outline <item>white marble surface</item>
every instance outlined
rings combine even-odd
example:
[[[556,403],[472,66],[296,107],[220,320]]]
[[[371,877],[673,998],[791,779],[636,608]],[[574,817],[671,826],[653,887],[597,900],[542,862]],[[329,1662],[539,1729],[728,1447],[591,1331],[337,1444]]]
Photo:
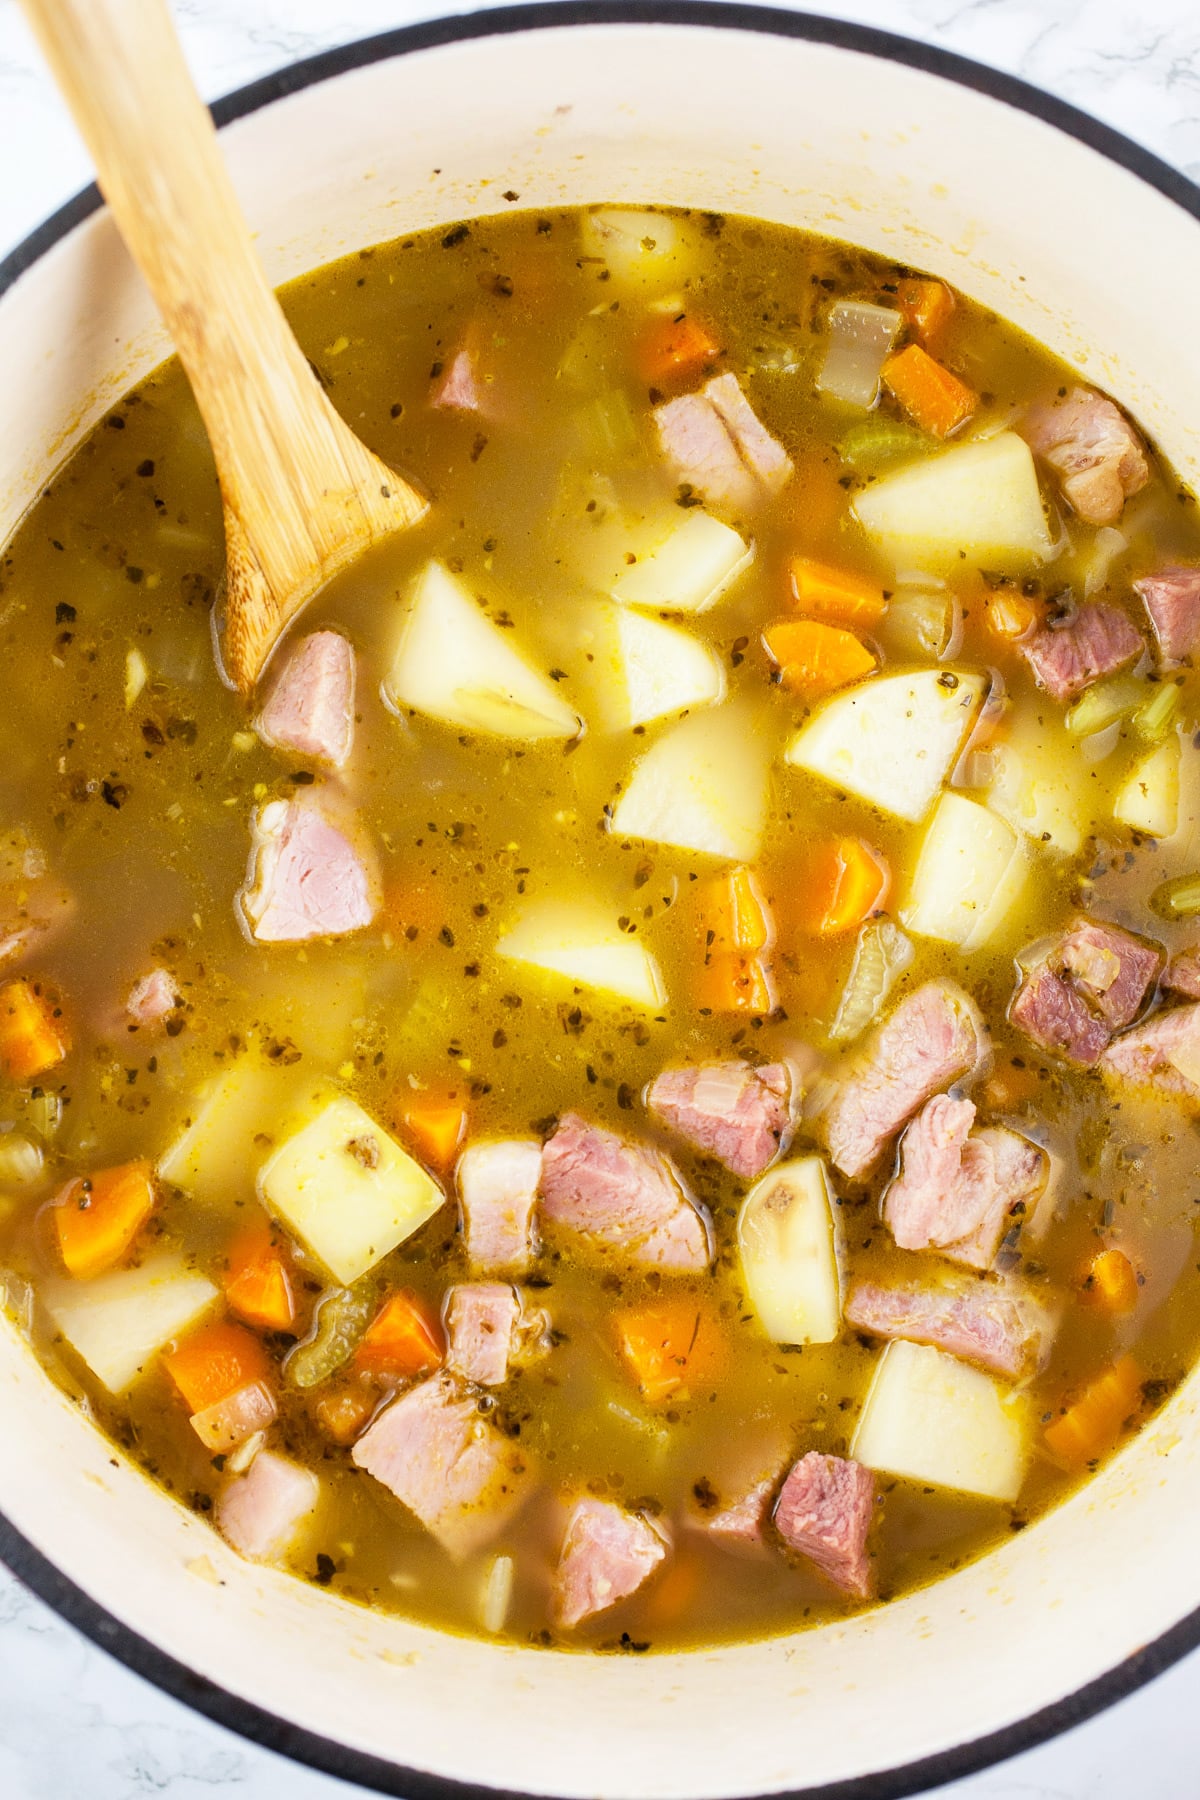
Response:
[[[5,1800],[129,1800],[149,1794],[188,1800],[215,1794],[247,1800],[333,1800],[360,1791],[283,1761],[214,1727],[133,1676],[83,1640],[0,1569],[0,1795]],[[1200,5],[1197,0],[825,0],[818,10],[927,39],[1023,76],[1096,114],[1200,179]],[[1194,1800],[1200,1795],[1200,1658],[1198,1653],[1123,1704],[1046,1746],[940,1792],[949,1800]],[[193,68],[207,97],[218,96],[277,66],[338,43],[453,8],[406,0],[177,0],[177,11]],[[0,0],[0,256],[87,179],[87,163],[11,0]]]

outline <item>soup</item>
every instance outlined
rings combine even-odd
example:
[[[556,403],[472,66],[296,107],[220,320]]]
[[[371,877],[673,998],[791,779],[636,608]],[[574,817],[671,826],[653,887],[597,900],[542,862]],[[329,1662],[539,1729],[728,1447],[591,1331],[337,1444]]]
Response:
[[[129,1456],[239,1549],[366,1604],[513,1641],[629,1651],[742,1639],[821,1622],[923,1585],[1037,1519],[1149,1415],[1193,1361],[1199,1317],[1193,1168],[1200,1067],[1200,802],[1192,651],[1200,633],[1200,531],[1193,502],[1114,403],[943,283],[839,244],[731,217],[605,210],[484,220],[362,252],[287,289],[288,316],[336,406],[384,458],[428,483],[431,517],[332,584],[276,653],[250,714],[222,682],[213,643],[222,560],[219,500],[205,436],[178,367],[167,364],[106,416],[30,512],[0,570],[8,701],[0,722],[4,838],[0,880],[0,1188],[8,1300],[50,1372]]]

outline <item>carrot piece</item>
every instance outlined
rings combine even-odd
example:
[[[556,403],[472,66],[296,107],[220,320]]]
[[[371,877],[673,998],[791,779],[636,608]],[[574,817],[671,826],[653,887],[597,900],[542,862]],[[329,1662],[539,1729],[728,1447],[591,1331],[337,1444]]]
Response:
[[[163,1364],[192,1415],[216,1404],[247,1384],[260,1381],[271,1388],[273,1373],[272,1362],[262,1342],[244,1326],[228,1320],[219,1320],[200,1329],[164,1355]]]
[[[413,1095],[400,1114],[403,1127],[425,1161],[438,1172],[444,1174],[449,1171],[466,1130],[468,1117],[466,1110],[453,1096],[426,1092]]]
[[[14,1081],[24,1083],[37,1078],[64,1060],[71,1047],[69,1035],[59,1007],[35,984],[24,978],[17,978],[0,985],[0,1068]]]
[[[445,922],[445,897],[434,882],[419,880],[394,880],[385,886],[381,916],[384,925],[399,937],[412,941],[436,933]]]
[[[388,1296],[355,1350],[354,1366],[363,1373],[414,1376],[440,1366],[445,1354],[445,1340],[440,1321],[428,1303],[410,1290],[402,1289]]]
[[[954,295],[947,285],[937,279],[912,277],[900,283],[893,303],[917,339],[928,347],[944,329],[955,309]]]
[[[764,1017],[773,1011],[775,1003],[769,972],[762,959],[756,956],[728,955],[714,955],[706,961],[699,978],[696,1004],[700,1010],[717,1013],[741,1012]]]
[[[885,609],[884,591],[877,583],[854,572],[799,555],[790,561],[790,577],[795,602],[799,612],[827,621],[869,629],[878,623]]]
[[[676,1550],[675,1555],[648,1592],[641,1615],[648,1625],[661,1626],[677,1621],[697,1599],[702,1575],[701,1558],[685,1548]]]
[[[639,376],[649,385],[665,386],[694,378],[719,356],[721,348],[705,327],[687,313],[655,319],[645,328],[637,344],[636,359]]]
[[[1037,1095],[1040,1085],[1040,1077],[1037,1068],[1023,1063],[1019,1067],[1012,1060],[995,1068],[984,1084],[983,1095],[987,1108],[993,1111],[1012,1111]]]
[[[117,1265],[126,1255],[155,1205],[156,1196],[150,1162],[141,1159],[73,1180],[55,1202],[50,1212],[60,1257],[70,1276],[87,1280]]]
[[[1019,593],[1002,591],[990,597],[986,603],[985,622],[992,635],[1005,642],[1014,643],[1024,638],[1040,621],[1040,608]]]
[[[917,425],[936,436],[945,437],[973,415],[979,404],[978,394],[930,356],[920,345],[914,343],[887,359],[881,371],[884,383]]]
[[[706,947],[712,954],[752,953],[767,947],[773,937],[769,910],[759,891],[756,878],[750,868],[738,867],[726,874],[701,883],[700,897],[701,921],[705,933]]]
[[[1137,1303],[1139,1286],[1136,1272],[1129,1258],[1120,1249],[1110,1248],[1100,1252],[1093,1258],[1083,1282],[1083,1297],[1086,1303],[1110,1314],[1119,1314],[1131,1311]]]
[[[287,1258],[274,1241],[270,1225],[265,1220],[242,1229],[233,1237],[228,1250],[225,1294],[230,1309],[248,1324],[267,1330],[291,1332],[296,1322],[297,1308]]]
[[[725,1346],[720,1329],[713,1317],[693,1298],[672,1298],[618,1314],[614,1321],[618,1347],[647,1404],[658,1405],[669,1398],[685,1383],[694,1386],[713,1383],[723,1367]]]
[[[321,1396],[314,1408],[318,1422],[328,1437],[340,1445],[347,1445],[355,1441],[365,1427],[379,1400],[379,1392],[363,1386],[345,1386]]]
[[[1143,1373],[1136,1361],[1128,1354],[1096,1377],[1083,1392],[1044,1432],[1044,1441],[1054,1458],[1071,1467],[1080,1467],[1097,1459],[1115,1443],[1125,1423],[1137,1409],[1142,1395]]]
[[[801,929],[823,936],[837,935],[856,928],[882,907],[890,885],[890,872],[884,859],[860,839],[840,836],[820,844],[802,872],[797,885],[804,899],[798,922]]]
[[[770,626],[763,634],[763,643],[772,660],[780,669],[783,683],[794,691],[810,696],[826,693],[854,682],[872,673],[876,667],[876,658],[853,633],[823,622],[803,619],[780,621]]]

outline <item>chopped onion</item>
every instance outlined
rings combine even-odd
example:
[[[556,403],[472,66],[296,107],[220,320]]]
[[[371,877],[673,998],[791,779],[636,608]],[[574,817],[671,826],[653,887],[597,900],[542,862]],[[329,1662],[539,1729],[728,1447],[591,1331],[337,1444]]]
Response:
[[[255,1432],[235,1448],[226,1458],[225,1467],[226,1472],[233,1475],[239,1475],[248,1471],[255,1458],[266,1443],[266,1431],[260,1430]]]
[[[1111,526],[1100,527],[1094,536],[1090,554],[1081,563],[1085,596],[1090,597],[1106,585],[1112,564],[1128,546],[1128,540],[1123,533]]]
[[[1101,762],[1113,753],[1120,741],[1121,729],[1119,720],[1110,725],[1080,740],[1078,747],[1083,759],[1090,764]]]
[[[990,787],[995,779],[998,769],[998,759],[995,751],[991,749],[975,749],[965,753],[953,775],[951,785],[956,788],[971,789],[981,789]]]
[[[1140,706],[1145,701],[1148,691],[1146,682],[1134,676],[1122,675],[1097,682],[1086,691],[1066,714],[1065,723],[1069,732],[1076,737],[1087,738],[1104,731]]]
[[[947,592],[925,591],[902,591],[895,594],[888,606],[884,629],[890,644],[899,654],[909,657],[934,657],[940,660],[956,653],[962,639],[961,608],[955,598]]]
[[[851,968],[829,1036],[835,1042],[848,1043],[854,1041],[874,1022],[897,980],[913,962],[915,953],[911,942],[897,926],[885,921],[864,925],[860,932]]]
[[[828,315],[829,342],[817,385],[820,392],[866,409],[873,407],[878,397],[881,368],[904,321],[898,312],[865,302],[835,302]]]
[[[30,1138],[13,1130],[0,1135],[0,1183],[22,1186],[31,1186],[39,1180],[43,1167],[43,1154],[41,1148]]]
[[[479,1615],[482,1628],[493,1635],[502,1631],[506,1622],[513,1592],[516,1566],[512,1557],[501,1555],[493,1558],[488,1567],[481,1589]]]
[[[223,1453],[234,1449],[256,1433],[264,1430],[276,1417],[277,1409],[273,1395],[262,1381],[252,1381],[191,1416],[191,1424],[203,1444],[214,1453]]]

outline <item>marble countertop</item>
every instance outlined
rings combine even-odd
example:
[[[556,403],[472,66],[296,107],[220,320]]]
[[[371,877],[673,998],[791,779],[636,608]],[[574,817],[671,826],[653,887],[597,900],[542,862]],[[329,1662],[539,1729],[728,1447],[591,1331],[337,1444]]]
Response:
[[[0,1794],[7,1800],[128,1800],[151,1795],[187,1800],[216,1794],[246,1800],[342,1800],[359,1790],[284,1761],[215,1727],[150,1687],[95,1649],[0,1569]],[[814,9],[929,40],[1015,73],[1088,110],[1200,179],[1200,6],[1193,0],[856,0],[825,0]],[[947,1800],[1193,1800],[1200,1791],[1200,1657],[1199,1652],[1130,1699],[1046,1746],[940,1791]],[[410,0],[175,0],[191,65],[210,99],[294,59],[420,17],[472,8]],[[87,162],[12,0],[0,0],[0,256],[90,177]]]

